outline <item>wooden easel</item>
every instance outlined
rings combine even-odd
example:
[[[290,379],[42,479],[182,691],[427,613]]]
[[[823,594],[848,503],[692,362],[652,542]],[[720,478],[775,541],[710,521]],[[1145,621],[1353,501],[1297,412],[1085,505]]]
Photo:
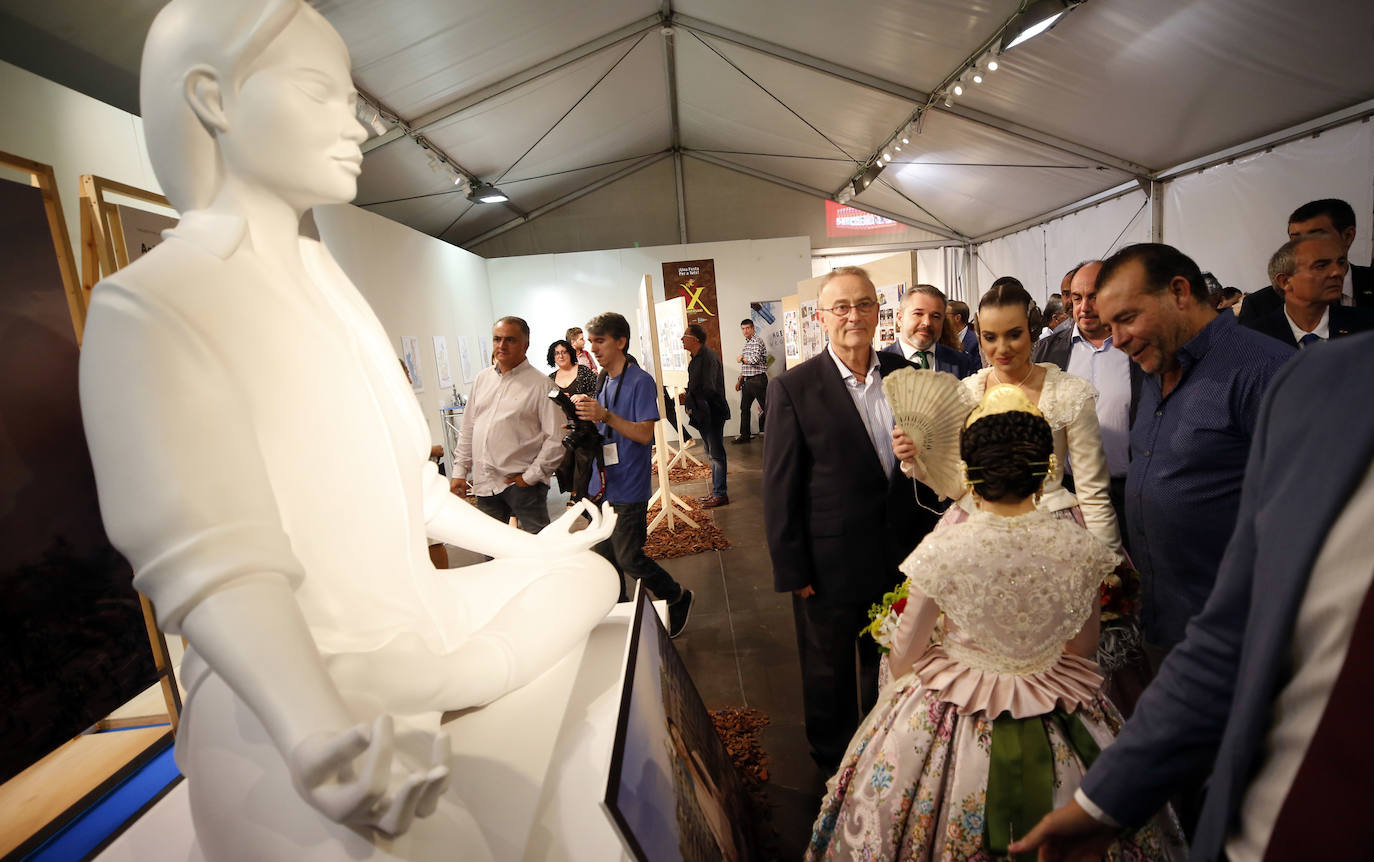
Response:
[[[685,435],[686,421],[678,396],[685,390],[681,387],[667,386],[670,403],[669,407],[674,411],[680,442]],[[672,444],[666,444],[671,457],[669,463],[670,468],[684,462],[704,467],[704,462],[698,459],[688,451],[687,443],[685,441],[675,448]]]
[[[659,421],[654,425],[655,443],[655,456],[658,472],[659,484],[648,502],[650,507],[658,500],[661,504],[661,511],[648,525],[647,532],[652,532],[666,519],[668,530],[676,530],[676,522],[680,521],[694,529],[699,525],[686,514],[691,509],[681,498],[672,493],[666,431],[666,406],[663,399],[663,386],[658,384],[655,388],[659,409]],[[652,357],[652,371],[655,381],[663,381],[662,363],[658,343],[658,330],[656,310],[652,290],[652,277],[647,274],[642,279],[640,303],[646,311],[650,336],[648,340]]]
[[[100,279],[111,275],[129,263],[125,234],[118,207],[104,198],[106,192],[170,209],[170,204],[164,196],[118,182],[91,175],[82,175],[80,179],[82,264],[79,294],[82,304],[82,327],[93,287]],[[157,626],[155,611],[150,601],[140,593],[139,599],[172,732],[176,734],[182,708],[180,693],[165,636]],[[136,716],[117,719],[104,719],[94,725],[97,730],[144,725],[163,716]]]

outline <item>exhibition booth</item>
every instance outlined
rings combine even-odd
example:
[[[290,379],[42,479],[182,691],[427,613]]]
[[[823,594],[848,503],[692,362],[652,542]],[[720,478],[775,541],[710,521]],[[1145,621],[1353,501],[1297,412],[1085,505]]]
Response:
[[[1002,97],[1003,120],[948,94],[996,53],[986,39],[939,58],[955,73],[925,92],[743,32],[749,21],[713,22],[649,11],[627,24],[598,9],[577,49],[518,48],[549,56],[461,95],[369,94],[340,139],[361,145],[367,161],[329,156],[274,129],[257,129],[241,165],[206,161],[173,122],[119,108],[0,60],[0,210],[6,219],[5,434],[9,663],[19,704],[8,724],[0,806],[12,812],[0,849],[5,858],[136,860],[319,858],[427,859],[454,845],[467,860],[755,859],[742,785],[653,604],[605,602],[610,568],[588,550],[602,524],[533,546],[513,529],[488,532],[412,449],[452,443],[476,374],[492,364],[491,325],[505,315],[529,322],[532,364],[543,370],[544,348],[604,310],[627,316],[633,352],[673,397],[686,385],[686,360],[676,345],[687,324],[703,324],[729,383],[740,370],[744,319],[766,340],[774,377],[823,351],[818,291],[834,266],[865,265],[880,293],[878,343],[893,341],[900,297],[918,283],[972,304],[996,277],[1015,274],[1042,305],[1071,267],[1141,241],[1174,244],[1227,286],[1258,289],[1289,210],[1310,198],[1345,198],[1359,215],[1351,262],[1367,264],[1374,246],[1374,84],[1356,84],[1276,127],[1228,112],[1176,147],[1140,144],[1139,161],[1107,155],[1110,135],[1095,131],[1088,145],[1034,130],[1016,94],[1064,59],[1060,43]],[[485,155],[512,145],[481,138],[488,123],[551,172],[510,181],[541,190],[514,217],[474,202],[494,184],[456,166],[463,145]],[[279,198],[213,214],[201,185],[292,157],[349,173],[301,193],[282,169]],[[344,44],[390,75],[356,10],[309,11],[314,38],[290,31],[349,90]],[[498,559],[442,584],[412,553],[433,538]],[[242,576],[262,592],[195,633],[190,611]],[[303,216],[281,263],[260,226],[281,202]],[[394,683],[394,668],[433,659],[435,684],[418,693]],[[168,91],[191,104],[196,128],[215,128],[215,100],[179,84]],[[165,35],[150,48],[193,70],[202,42],[184,49]],[[814,140],[781,155],[798,120],[846,155],[840,160]],[[1035,172],[954,187],[971,165]],[[587,136],[582,168],[540,143]],[[676,431],[656,424],[665,499]],[[888,150],[923,134],[927,159],[904,162]],[[813,49],[837,23],[833,10],[804,25]],[[629,116],[614,154],[597,150],[618,111]],[[413,47],[423,35],[373,22],[381,36]],[[327,712],[332,738],[295,719]],[[502,646],[447,663],[486,636]],[[830,138],[808,119],[835,105]],[[337,568],[348,575],[324,588],[305,578]],[[103,804],[105,827],[72,827]],[[276,108],[292,99],[285,85],[262,96]],[[627,109],[666,92],[663,110]],[[959,18],[949,4],[929,3],[931,16]],[[1074,68],[1075,87],[1090,90],[1091,71]],[[572,102],[541,137],[545,113]],[[533,28],[539,3],[519,9]],[[736,72],[770,95],[740,88]],[[468,204],[452,210],[455,182]],[[741,394],[725,386],[736,417]]]

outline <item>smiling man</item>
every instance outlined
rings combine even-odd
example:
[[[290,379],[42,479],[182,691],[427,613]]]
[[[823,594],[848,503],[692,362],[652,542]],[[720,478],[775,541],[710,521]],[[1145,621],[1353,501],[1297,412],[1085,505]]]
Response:
[[[903,356],[871,348],[878,319],[877,293],[866,271],[856,267],[841,267],[831,273],[819,294],[819,304],[830,343],[827,349],[771,381],[768,391],[763,484],[764,519],[776,590],[791,593],[802,674],[806,731],[814,759],[824,770],[835,771],[861,718],[877,701],[878,652],[874,639],[859,634],[866,624],[868,608],[903,580],[897,566],[933,526],[937,516],[918,507],[912,481],[903,477],[892,448],[893,417],[882,390],[882,377],[899,368],[913,367]]]
[[[1102,321],[1110,326],[1115,344],[1146,372],[1130,440],[1130,461],[1125,493],[1131,553],[1143,576],[1143,624],[1148,657],[1156,666],[1166,652],[1183,639],[1185,623],[1201,609],[1211,591],[1222,555],[1239,512],[1241,484],[1262,397],[1276,371],[1295,352],[1291,347],[1240,326],[1233,315],[1216,313],[1208,301],[1207,287],[1195,262],[1172,247],[1160,244],[1139,244],[1126,247],[1104,261],[1096,280],[1096,309]]]
[[[918,283],[902,297],[899,311],[897,340],[883,349],[888,352],[897,353],[922,368],[929,368],[953,374],[961,379],[970,375],[976,370],[968,356],[964,353],[939,343],[944,327],[950,325],[946,317],[947,303],[943,292],[932,285]]]

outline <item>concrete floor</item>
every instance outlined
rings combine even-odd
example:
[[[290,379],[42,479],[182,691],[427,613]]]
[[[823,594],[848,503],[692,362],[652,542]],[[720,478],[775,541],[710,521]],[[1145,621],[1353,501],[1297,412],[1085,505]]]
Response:
[[[733,445],[727,438],[730,505],[713,510],[717,523],[733,547],[660,562],[680,583],[695,592],[695,605],[687,629],[674,642],[708,708],[749,707],[765,712],[771,721],[760,737],[768,757],[769,780],[766,790],[778,839],[778,859],[799,860],[808,842],[826,779],[810,758],[802,720],[801,682],[790,597],[773,591],[771,566],[765,541],[761,496],[762,437],[756,437],[747,444]],[[688,500],[710,492],[708,479],[675,487],[675,492]],[[475,555],[449,547],[451,566],[476,561]],[[567,496],[550,493],[550,512],[562,512]],[[700,457],[699,445],[691,450]]]

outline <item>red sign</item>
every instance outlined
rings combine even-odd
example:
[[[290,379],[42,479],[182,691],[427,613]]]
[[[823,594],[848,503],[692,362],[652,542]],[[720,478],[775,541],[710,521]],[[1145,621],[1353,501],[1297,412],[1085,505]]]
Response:
[[[898,222],[869,213],[850,205],[825,200],[826,214],[827,236],[832,237],[879,234],[902,234],[906,232],[906,226]]]

